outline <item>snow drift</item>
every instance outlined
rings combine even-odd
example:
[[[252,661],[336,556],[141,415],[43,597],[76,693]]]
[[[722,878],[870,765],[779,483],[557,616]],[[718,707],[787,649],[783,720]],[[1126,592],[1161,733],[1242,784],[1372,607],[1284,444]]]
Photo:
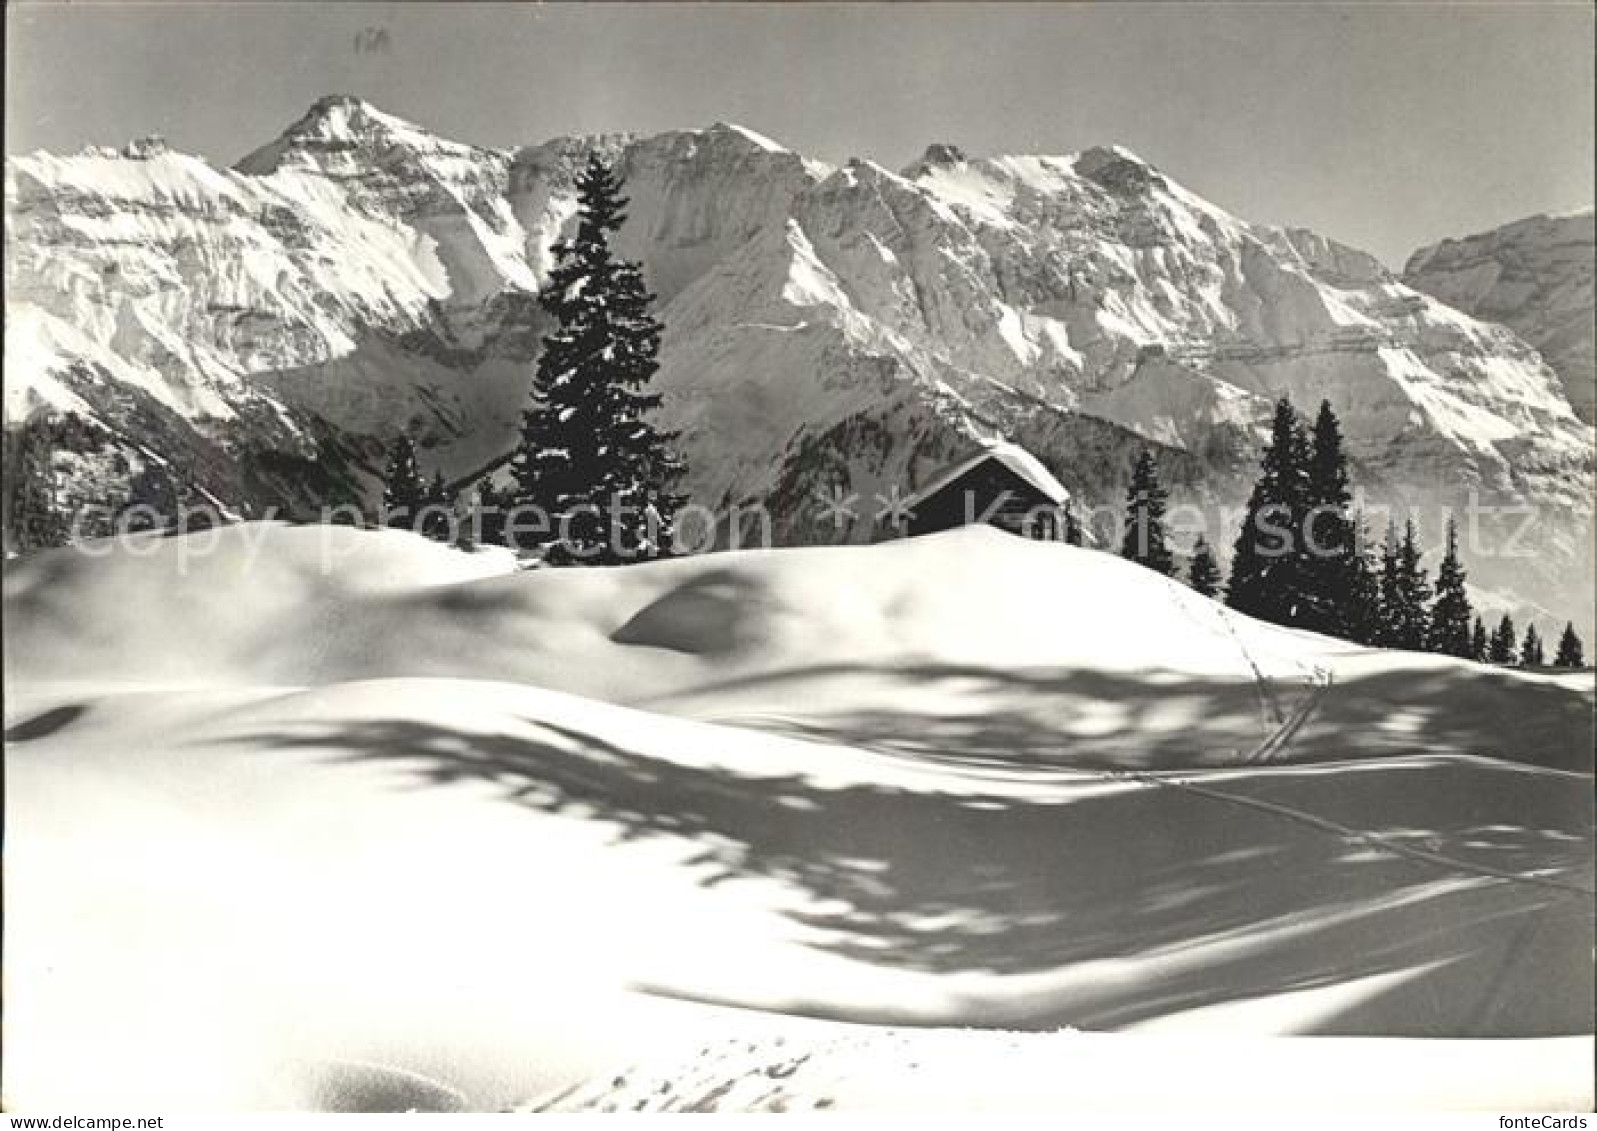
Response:
[[[1256,1037],[1284,1034],[1538,1039],[1487,1064],[1407,1043],[1270,1045],[1284,1079],[1325,1081],[1327,1055],[1389,1070],[1351,1087],[1399,1104],[1588,1104],[1592,867],[1591,676],[1538,676],[1354,647],[1249,621],[1116,557],[971,529],[888,545],[719,555],[619,569],[515,572],[504,555],[460,553],[399,532],[246,524],[200,535],[46,553],[7,565],[5,583],[8,770],[7,1106],[499,1107],[577,1087],[571,1106],[603,1106],[614,1065],[699,1062],[696,1106],[912,1105],[924,1093],[914,1066],[947,1055],[946,1027],[978,1027],[988,1066],[1012,1048],[1115,1065],[1127,1090],[1106,1099],[1104,1077],[971,1075],[946,1094],[965,1105],[1131,1102],[1136,1041],[1044,1034],[1060,1027],[1157,1035],[1244,1091],[1234,1057]],[[808,1049],[825,1072],[762,1099],[747,1089]],[[837,1049],[862,1041],[877,1068],[839,1078]]]
[[[242,524],[180,538],[142,534],[106,557],[110,542],[32,556],[7,571],[8,653],[21,678],[141,683],[315,685],[403,676],[518,682],[649,710],[857,740],[866,738],[974,753],[1022,750],[1043,760],[1125,757],[1149,766],[1317,758],[1408,750],[1421,732],[1430,749],[1584,769],[1583,696],[1559,678],[1530,676],[1438,657],[1373,651],[1251,620],[1109,554],[1018,539],[982,526],[876,546],[725,553],[634,568],[515,572],[505,551],[462,554],[407,533],[321,526]]]

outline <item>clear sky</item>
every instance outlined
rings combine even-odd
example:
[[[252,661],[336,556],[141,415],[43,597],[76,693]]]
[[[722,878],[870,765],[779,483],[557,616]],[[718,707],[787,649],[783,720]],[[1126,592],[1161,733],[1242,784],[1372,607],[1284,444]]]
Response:
[[[825,161],[860,155],[900,168],[934,141],[954,142],[973,154],[1069,151],[1096,144],[1123,143],[1208,198],[1251,220],[1300,224],[1372,251],[1396,266],[1416,245],[1493,226],[1529,213],[1589,206],[1593,199],[1594,8],[1589,4],[1450,4],[1362,7],[1319,4],[676,5],[97,3],[27,2],[8,5],[6,152],[69,151],[159,131],[175,146],[227,164],[274,137],[322,93],[353,93],[455,139],[502,147],[570,133],[659,130],[733,120]]]

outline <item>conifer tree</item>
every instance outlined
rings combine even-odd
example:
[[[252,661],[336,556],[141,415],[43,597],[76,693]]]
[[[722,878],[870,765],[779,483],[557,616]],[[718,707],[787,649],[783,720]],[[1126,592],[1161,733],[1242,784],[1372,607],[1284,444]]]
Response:
[[[1290,401],[1284,397],[1277,403],[1271,434],[1234,549],[1226,600],[1229,606],[1247,614],[1284,625],[1296,624],[1309,603],[1300,542],[1308,495],[1309,443]]]
[[[1189,566],[1189,584],[1193,590],[1203,596],[1213,598],[1219,595],[1222,577],[1219,566],[1215,559],[1212,549],[1203,537],[1199,536],[1195,542]]]
[[[1520,662],[1523,667],[1532,668],[1543,666],[1545,662],[1544,648],[1539,634],[1533,622],[1526,629],[1520,654]]]
[[[1361,513],[1353,518],[1354,541],[1353,552],[1347,563],[1347,593],[1343,610],[1343,623],[1340,635],[1356,643],[1367,645],[1380,644],[1382,634],[1380,574],[1368,544],[1367,528],[1363,517]]]
[[[1566,622],[1566,626],[1560,638],[1554,661],[1554,667],[1576,669],[1584,667],[1583,645],[1571,622]]]
[[[1467,659],[1472,655],[1471,633],[1473,614],[1465,583],[1467,575],[1458,558],[1456,523],[1450,518],[1447,527],[1445,553],[1438,570],[1435,601],[1431,611],[1429,647],[1432,651]]]
[[[1156,463],[1150,451],[1143,450],[1134,462],[1126,499],[1126,523],[1121,549],[1122,556],[1166,576],[1172,576],[1175,571],[1174,556],[1169,546],[1164,520],[1168,495],[1159,483]]]
[[[422,477],[417,462],[413,443],[408,435],[400,434],[390,447],[388,462],[384,474],[383,519],[386,526],[412,529],[425,493]]]
[[[614,257],[609,241],[626,219],[620,181],[599,156],[593,154],[577,179],[578,214],[575,238],[556,245],[554,265],[538,300],[556,324],[544,339],[533,382],[532,403],[524,415],[520,441],[511,466],[516,485],[515,503],[539,506],[549,515],[555,529],[542,540],[550,562],[622,562],[658,555],[671,539],[673,518],[684,499],[674,491],[685,469],[673,447],[675,435],[657,429],[649,420],[662,398],[646,389],[656,371],[662,325],[652,314],[653,295],[647,290],[638,264]]]
[[[1481,617],[1477,614],[1474,618],[1471,634],[1470,653],[1469,658],[1478,662],[1488,662],[1490,651],[1490,644],[1487,632]]]
[[[1308,490],[1310,504],[1326,504],[1345,509],[1351,501],[1348,470],[1339,421],[1328,400],[1322,400],[1313,427],[1308,466]]]
[[[1488,653],[1488,660],[1494,664],[1509,665],[1515,663],[1517,648],[1517,634],[1512,618],[1505,613],[1491,637]]]
[[[508,543],[505,534],[505,511],[512,503],[512,493],[498,489],[489,477],[485,477],[476,484],[469,501],[470,520],[469,524],[476,538],[484,545],[504,546]]]
[[[1075,511],[1073,501],[1068,498],[1064,504],[1063,525],[1063,539],[1065,543],[1074,546],[1082,546],[1084,542],[1084,535],[1080,520]]]
[[[1427,572],[1423,567],[1414,524],[1410,520],[1405,522],[1403,537],[1398,539],[1395,525],[1390,527],[1382,561],[1381,588],[1381,643],[1388,647],[1416,651],[1425,649],[1429,634],[1429,606],[1431,590]]]
[[[1389,522],[1385,538],[1382,544],[1378,577],[1379,581],[1379,594],[1380,622],[1377,634],[1377,643],[1383,646],[1395,646],[1399,635],[1396,625],[1399,618],[1397,612],[1402,602],[1398,553],[1399,544],[1395,522]]]
[[[1299,564],[1307,605],[1295,623],[1318,632],[1349,636],[1352,619],[1359,613],[1354,608],[1357,530],[1347,508],[1351,500],[1347,463],[1339,421],[1327,400],[1322,400],[1313,428],[1306,470],[1306,506]]]
[[[1405,634],[1419,640],[1417,647],[1424,648],[1430,636],[1430,607],[1433,591],[1428,572],[1423,564],[1423,554],[1419,545],[1416,528],[1411,520],[1405,523],[1405,535],[1399,554],[1406,606],[1408,610],[1409,624]]]
[[[1383,629],[1380,575],[1370,550],[1360,549],[1351,565],[1345,637],[1353,642],[1366,645],[1379,645],[1383,638]]]
[[[421,533],[436,541],[448,541],[451,536],[451,511],[452,501],[440,469],[436,471],[423,494],[421,501]]]

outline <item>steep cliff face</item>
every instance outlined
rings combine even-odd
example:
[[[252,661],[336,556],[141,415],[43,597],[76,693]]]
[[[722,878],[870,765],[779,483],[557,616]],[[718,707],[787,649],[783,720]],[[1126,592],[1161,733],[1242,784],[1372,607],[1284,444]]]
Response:
[[[1550,371],[1522,341],[1503,329],[1473,321],[1402,286],[1369,257],[1307,233],[1250,227],[1192,195],[1122,150],[1093,150],[1075,157],[964,160],[941,146],[902,177],[865,161],[833,171],[796,197],[784,229],[767,229],[739,258],[676,299],[664,380],[684,400],[696,399],[682,423],[720,441],[720,459],[739,459],[726,442],[749,449],[726,484],[773,472],[770,454],[796,419],[812,424],[866,408],[883,394],[868,375],[843,383],[829,352],[892,365],[892,388],[907,380],[977,416],[1008,418],[1024,403],[1097,418],[1190,452],[1212,448],[1217,437],[1250,438],[1269,400],[1285,392],[1308,406],[1327,396],[1341,412],[1362,464],[1394,489],[1435,483],[1446,464],[1484,490],[1544,492],[1574,500],[1556,475],[1524,480],[1508,457],[1518,438],[1529,437],[1553,460],[1579,465],[1591,449]],[[718,397],[717,371],[763,401],[756,412]]]
[[[424,462],[462,476],[509,449],[543,327],[535,296],[574,208],[573,173],[595,148],[619,164],[632,202],[620,249],[643,261],[667,328],[660,373],[669,424],[683,431],[696,498],[711,505],[769,502],[784,540],[870,537],[875,495],[910,490],[978,437],[1002,433],[1030,446],[1091,502],[1113,498],[1135,446],[1156,445],[1181,498],[1232,501],[1242,494],[1269,401],[1285,392],[1308,408],[1327,397],[1342,415],[1361,477],[1381,499],[1457,503],[1474,489],[1489,503],[1542,508],[1534,563],[1479,560],[1478,577],[1534,601],[1563,602],[1589,555],[1591,442],[1552,371],[1524,339],[1409,288],[1364,254],[1307,231],[1253,226],[1209,204],[1122,148],[974,160],[943,144],[899,174],[862,159],[829,168],[736,125],[639,137],[565,139],[507,152],[454,144],[352,98],[324,98],[282,136],[227,171],[147,142],[120,151],[17,158],[7,164],[7,440],[13,463],[50,473],[11,493],[12,537],[79,499],[132,497],[139,462],[177,498],[215,499],[240,512],[370,496],[380,445],[404,427],[421,436]],[[842,488],[861,496],[854,520],[817,510],[819,496]],[[98,447],[60,438],[63,418]]]
[[[1423,248],[1410,258],[1402,276],[1407,284],[1480,319],[1504,324],[1534,346],[1557,372],[1574,407],[1584,421],[1592,423],[1597,408],[1597,351],[1594,347],[1594,226],[1594,214],[1590,208],[1574,213],[1532,216],[1493,230]]]

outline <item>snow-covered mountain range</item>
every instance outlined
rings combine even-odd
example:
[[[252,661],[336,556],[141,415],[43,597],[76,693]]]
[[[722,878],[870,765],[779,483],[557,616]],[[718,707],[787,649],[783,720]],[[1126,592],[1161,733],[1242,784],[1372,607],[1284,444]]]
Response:
[[[1594,363],[1594,260],[1597,256],[1592,208],[1573,213],[1533,216],[1489,231],[1423,248],[1411,256],[1403,275],[1404,282],[1478,318],[1506,324],[1536,348],[1559,375],[1577,412],[1590,424],[1597,409],[1597,367]]]
[[[632,201],[621,251],[643,261],[667,328],[660,375],[669,425],[681,429],[699,502],[767,502],[784,541],[871,537],[873,493],[914,487],[979,438],[1001,433],[1028,446],[1089,503],[1115,499],[1134,447],[1154,444],[1178,498],[1231,503],[1244,494],[1270,400],[1286,392],[1309,410],[1326,396],[1342,416],[1360,479],[1378,499],[1457,504],[1473,489],[1488,503],[1537,508],[1524,559],[1476,558],[1476,580],[1522,604],[1589,619],[1592,439],[1555,372],[1524,337],[1411,289],[1370,256],[1308,231],[1252,225],[1208,203],[1123,148],[977,159],[940,144],[900,173],[863,159],[828,167],[736,125],[637,137],[566,138],[506,151],[455,144],[349,96],[324,98],[279,138],[227,170],[146,139],[123,148],[7,161],[6,439],[8,539],[49,541],[76,507],[133,499],[171,506],[214,500],[241,514],[373,498],[382,445],[404,428],[421,438],[424,462],[460,479],[508,451],[544,325],[535,295],[573,208],[573,173],[596,148],[618,163]],[[842,486],[862,497],[858,522],[841,533],[813,506],[817,491]]]

